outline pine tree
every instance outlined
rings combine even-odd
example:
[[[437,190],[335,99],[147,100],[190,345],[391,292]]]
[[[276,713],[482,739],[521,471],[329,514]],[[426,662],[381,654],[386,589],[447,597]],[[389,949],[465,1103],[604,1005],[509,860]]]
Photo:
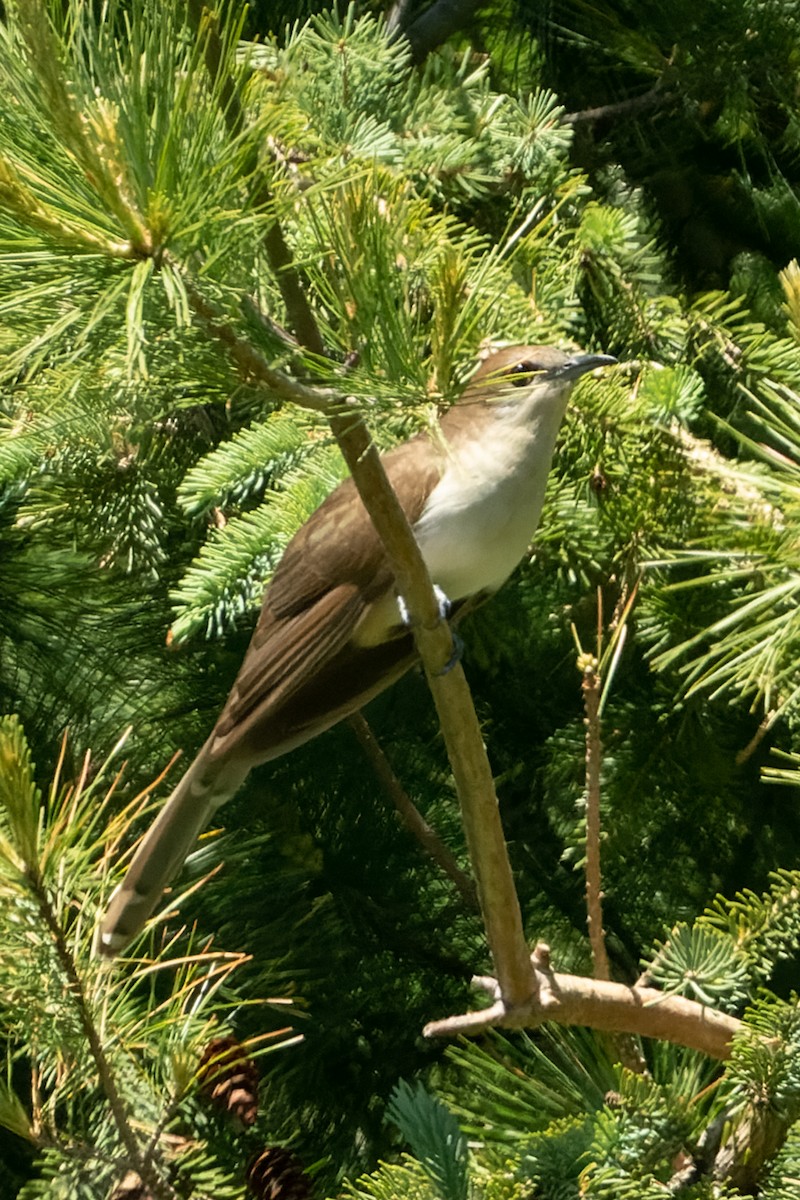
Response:
[[[42,781],[58,766],[61,729],[71,727],[63,772],[78,779],[86,748],[112,745],[133,724],[122,800],[202,740],[236,670],[264,585],[290,536],[346,471],[316,396],[343,392],[358,402],[381,449],[409,435],[458,393],[484,340],[563,342],[617,354],[617,370],[582,383],[564,430],[534,554],[501,595],[464,625],[465,659],[498,783],[528,936],[547,939],[558,971],[592,972],[583,868],[599,846],[588,830],[583,685],[595,678],[602,731],[602,917],[612,973],[747,1019],[728,1068],[675,1046],[627,1047],[569,1034],[496,1035],[460,1056],[416,1037],[425,1020],[464,1008],[469,974],[490,969],[479,921],[462,893],[414,844],[368,770],[354,730],[342,727],[251,779],[189,863],[187,879],[225,869],[181,904],[181,915],[252,957],[228,984],[240,1041],[264,1033],[252,995],[293,995],[304,1046],[270,1059],[258,1145],[296,1148],[326,1184],[370,1168],[391,1143],[383,1113],[398,1080],[428,1068],[435,1094],[395,1091],[393,1110],[412,1155],[348,1185],[353,1195],[529,1195],[651,1196],[682,1172],[687,1196],[709,1196],[715,1184],[780,1196],[795,1162],[797,821],[782,793],[758,777],[771,741],[791,752],[797,719],[796,537],[798,273],[786,231],[796,208],[796,100],[787,82],[798,30],[791,5],[714,5],[704,26],[693,9],[648,6],[632,26],[625,5],[566,6],[558,24],[520,34],[521,11],[503,6],[470,30],[489,55],[455,44],[427,57],[370,13],[342,7],[255,40],[236,6],[210,16],[197,4],[15,0],[0,35],[0,301],[3,305],[0,465],[0,698],[21,717]],[[83,1024],[62,995],[53,1031],[70,1028],[70,1072],[60,1078],[56,1044],[40,1046],[32,1017],[67,970],[55,928],[37,972],[27,945],[25,997],[7,1017],[9,1058],[38,1081],[42,1101],[7,1098],[0,1119],[37,1151],[41,1178],[23,1194],[110,1195],[133,1171],[143,1188],[242,1195],[245,1155],[222,1115],[195,1106],[184,1055],[206,1044],[195,1027],[180,1048],[181,1086],[163,1069],[119,1074],[122,1101],[152,1129],[153,1176],[121,1138],[110,1100],[98,1118],[71,1079],[84,1061],[89,1091],[103,1082]],[[368,718],[403,785],[465,869],[453,788],[422,681],[414,675],[373,705]],[[146,1027],[155,1064],[167,1062],[171,1035],[157,1013],[202,983],[194,975],[166,999],[141,965],[113,985],[134,1014],[113,1049],[123,1058]],[[82,876],[69,855],[47,877],[30,920],[57,896],[84,895],[89,858],[82,849]],[[72,952],[81,985],[95,987],[86,922]],[[442,1106],[446,1101],[476,1142],[469,1159]],[[36,1127],[37,1102],[58,1112],[58,1139]],[[94,1139],[109,1151],[88,1168],[77,1151]],[[15,763],[29,763],[17,725],[8,725]],[[21,954],[12,922],[0,959]],[[170,1151],[166,1115],[184,1122]]]

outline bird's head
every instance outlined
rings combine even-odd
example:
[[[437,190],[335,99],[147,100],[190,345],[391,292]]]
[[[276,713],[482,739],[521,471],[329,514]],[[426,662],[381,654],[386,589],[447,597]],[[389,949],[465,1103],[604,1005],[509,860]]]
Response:
[[[560,392],[565,388],[570,389],[580,376],[596,368],[615,363],[616,359],[609,355],[565,352],[551,346],[533,345],[517,345],[493,350],[482,360],[461,397],[459,403],[513,401],[527,394],[550,391]]]

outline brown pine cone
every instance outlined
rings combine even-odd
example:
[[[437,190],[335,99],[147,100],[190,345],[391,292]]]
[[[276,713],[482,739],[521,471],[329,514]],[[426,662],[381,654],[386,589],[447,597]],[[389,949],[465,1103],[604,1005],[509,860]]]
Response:
[[[247,1183],[256,1200],[311,1200],[312,1194],[310,1177],[305,1173],[299,1161],[291,1152],[280,1147],[268,1147],[263,1150],[250,1162],[247,1172]]]
[[[252,1125],[256,1119],[258,1110],[258,1070],[239,1042],[234,1037],[219,1037],[209,1041],[203,1052],[198,1069],[198,1078],[201,1092],[217,1106],[237,1118],[246,1126]]]

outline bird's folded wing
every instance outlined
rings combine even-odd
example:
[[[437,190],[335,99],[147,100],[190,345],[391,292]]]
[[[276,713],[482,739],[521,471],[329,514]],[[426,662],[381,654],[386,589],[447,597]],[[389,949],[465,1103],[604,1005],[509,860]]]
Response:
[[[364,600],[355,584],[344,584],[332,589],[307,608],[291,617],[276,617],[271,611],[268,600],[232,690],[213,732],[214,754],[227,753],[236,739],[236,731],[257,711],[264,716],[305,686],[348,641],[364,609]]]
[[[383,546],[351,479],[347,479],[335,489],[299,530],[286,549],[265,596],[265,604],[275,616],[283,617],[295,614],[316,602],[332,588],[342,584],[356,584],[367,602],[378,596],[390,585],[392,577]],[[383,465],[409,522],[414,525],[423,510],[427,496],[439,480],[442,466],[441,454],[427,437],[419,436],[382,456]]]

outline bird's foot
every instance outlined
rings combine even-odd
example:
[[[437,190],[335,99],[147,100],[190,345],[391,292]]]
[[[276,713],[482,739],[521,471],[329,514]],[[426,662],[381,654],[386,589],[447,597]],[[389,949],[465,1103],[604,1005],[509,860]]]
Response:
[[[452,652],[450,657],[441,669],[436,673],[438,677],[443,676],[450,672],[460,661],[462,657],[464,646],[463,640],[454,631],[452,634]]]
[[[451,614],[452,608],[452,603],[442,589],[437,584],[433,584],[433,589],[437,602],[439,615],[442,620],[447,620]],[[398,594],[397,599],[397,605],[402,624],[408,629],[412,628],[413,622],[407,605],[403,596]]]

